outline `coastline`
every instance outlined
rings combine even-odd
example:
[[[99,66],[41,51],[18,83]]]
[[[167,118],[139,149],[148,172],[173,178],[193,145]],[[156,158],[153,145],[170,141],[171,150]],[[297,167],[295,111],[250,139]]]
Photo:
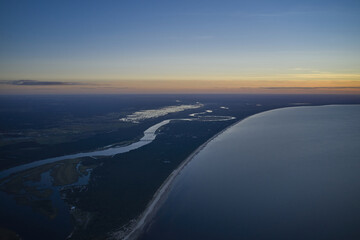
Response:
[[[110,233],[110,237],[107,239],[126,240],[134,240],[138,238],[143,231],[145,227],[149,224],[157,212],[162,203],[166,200],[168,194],[171,189],[175,179],[193,158],[209,143],[221,134],[240,122],[244,120],[258,114],[254,114],[235,122],[219,132],[213,136],[200,146],[187,157],[166,179],[156,192],[151,200],[148,204],[146,208],[137,219],[133,220],[135,223],[131,223],[128,231],[121,230],[123,227],[120,230]]]
[[[268,110],[251,115],[239,120],[232,124],[227,127],[216,134],[201,145],[194,151],[169,175],[163,183],[158,189],[155,193],[143,212],[135,219],[131,220],[130,223],[123,226],[117,231],[109,233],[109,237],[106,239],[123,240],[136,240],[140,235],[143,232],[144,228],[148,226],[155,215],[161,204],[165,201],[175,179],[192,159],[209,143],[217,137],[235,125],[252,117],[263,114],[269,112],[278,110],[288,108],[309,107],[307,106],[287,106]],[[323,105],[318,106],[324,106],[333,105],[335,104],[328,104]]]
[[[267,158],[260,164],[258,160],[264,159],[263,156],[271,156],[272,147],[267,149],[267,154],[257,152],[256,148],[261,142],[264,147],[274,139],[281,139],[279,142],[275,141],[272,146],[277,146],[280,151],[285,146],[293,146],[297,147],[301,141],[308,144],[308,150],[314,149],[312,140],[320,136],[331,137],[328,139],[337,139],[339,130],[344,133],[345,139],[349,139],[347,146],[351,146],[348,151],[340,150],[344,154],[344,159],[349,160],[346,165],[351,162],[356,164],[356,157],[348,157],[347,152],[357,153],[356,143],[360,136],[353,131],[357,127],[356,116],[359,112],[354,111],[355,116],[347,113],[351,113],[346,109],[358,109],[345,105],[340,105],[341,108],[335,107],[338,105],[324,105],[320,106],[301,107],[301,109],[295,108],[286,108],[271,110],[274,114],[258,118],[254,117],[244,123],[243,119],[239,125],[232,125],[233,129],[226,131],[224,135],[217,134],[211,138],[220,137],[212,143],[205,148],[196,149],[196,152],[203,151],[198,155],[192,153],[190,157],[197,156],[192,164],[183,172],[179,176],[173,183],[170,183],[166,192],[167,196],[164,196],[164,202],[159,201],[159,205],[154,211],[153,216],[149,216],[138,230],[134,228],[134,234],[124,239],[148,238],[155,239],[177,237],[193,239],[219,237],[223,235],[221,230],[227,229],[231,232],[229,236],[238,236],[242,234],[241,230],[232,232],[227,222],[217,223],[220,227],[211,232],[211,228],[218,217],[233,218],[234,224],[239,223],[238,215],[233,215],[233,209],[241,213],[241,209],[246,211],[248,207],[247,203],[263,206],[261,201],[264,195],[262,194],[250,194],[250,196],[240,208],[234,207],[243,197],[243,190],[249,190],[247,182],[235,190],[227,187],[235,181],[243,182],[244,177],[234,178],[227,175],[229,172],[236,176],[251,176],[246,179],[251,179],[254,183],[258,184],[257,175],[259,167],[265,166],[264,172],[268,171],[267,166],[272,167],[271,174],[262,180],[264,184],[259,185],[265,186],[262,191],[271,197],[272,192],[267,191],[272,185],[286,196],[282,200],[286,206],[290,195],[294,199],[305,199],[307,210],[310,214],[313,212],[312,204],[313,200],[308,198],[307,194],[299,194],[297,191],[289,192],[287,188],[283,188],[282,181],[278,181],[277,176],[286,180],[293,180],[295,184],[299,183],[298,177],[293,179],[291,170],[297,169],[299,162],[304,160],[303,150],[298,152],[298,159],[292,162],[288,162],[289,156],[293,157],[293,147],[289,147],[286,155],[279,157],[282,163],[286,167],[291,166],[286,173],[288,175],[278,174],[279,167],[278,163],[267,165]],[[329,166],[328,160],[332,160],[336,163],[340,163],[336,154],[325,151],[324,158],[319,158],[319,154],[306,155],[312,160],[316,160],[314,165],[310,166],[309,161],[305,161],[303,173],[304,180],[300,183],[306,182],[305,186],[314,186],[312,180],[319,176],[319,184],[314,187],[320,189],[314,197],[311,191],[309,196],[317,198],[323,198],[322,188],[323,178],[317,173],[323,173],[323,166]],[[275,216],[272,212],[263,211],[261,206],[254,215],[251,211],[250,217],[241,218],[242,222],[251,222],[255,227],[258,221],[252,216],[258,216],[259,213],[265,216]],[[300,142],[294,141],[287,145],[289,139],[287,134],[283,135],[279,129],[283,129],[285,125],[288,129],[289,134],[294,140],[305,131],[309,132],[311,137],[302,137]],[[236,171],[232,171],[234,166],[241,169],[244,165],[242,161],[236,165],[234,165],[239,158],[244,160],[247,167],[249,162],[253,162],[250,171],[246,169],[240,174]],[[207,188],[203,191],[202,187],[204,183],[217,183],[222,182],[217,187],[221,193],[214,193],[212,188]],[[217,160],[225,153],[230,157],[230,161],[223,163]],[[336,171],[338,164],[330,164],[333,167],[326,176],[331,180],[332,173]],[[266,128],[273,134],[280,138],[263,137]],[[308,170],[314,167],[320,172],[311,172],[315,178],[309,178]],[[338,140],[328,142],[333,145],[334,152],[339,151],[336,147]],[[276,198],[274,201],[271,209],[275,209],[279,206]],[[238,144],[230,148],[228,146],[237,141],[237,139],[243,139]],[[220,197],[215,199],[204,205],[206,201],[215,195]],[[324,153],[321,143],[318,149],[313,152]],[[336,129],[329,135],[324,135],[329,129]],[[304,129],[300,128],[292,132],[294,126],[304,127]],[[349,176],[356,176],[356,170],[353,170]],[[294,217],[294,227],[300,218]],[[291,202],[285,209],[293,209]],[[270,223],[279,218],[263,218],[270,219]],[[308,124],[304,125],[303,121],[311,123],[311,129]],[[325,160],[318,165],[317,159]],[[283,211],[288,216],[294,216],[293,214]],[[250,145],[246,144],[248,139],[252,139]],[[330,207],[336,205],[329,204],[329,211],[334,210]],[[250,149],[250,154],[241,154]],[[347,186],[349,181],[345,181],[341,183]],[[223,198],[224,200],[220,206],[213,203],[220,203]],[[248,236],[257,236],[256,227],[253,235]],[[274,160],[278,160],[278,155],[274,155]],[[186,180],[181,184],[179,186],[179,180]],[[274,181],[270,185],[266,185],[268,181]],[[264,228],[268,227],[269,223],[265,222]],[[218,142],[222,149],[215,146]],[[331,200],[337,205],[337,199]],[[200,226],[200,230],[196,230],[195,226]],[[324,213],[324,220],[329,217]],[[343,216],[349,215],[345,210]],[[337,189],[329,189],[331,193]],[[321,235],[323,231],[316,229]],[[278,233],[275,229],[274,233],[275,237]],[[310,231],[314,228],[309,224]],[[245,129],[250,129],[250,131],[240,131]],[[264,235],[265,239],[269,235],[265,233]],[[198,174],[205,176],[198,178]],[[251,138],[252,135],[258,136],[255,138]],[[197,161],[201,159],[202,165]],[[272,125],[277,125],[274,128],[270,127]],[[344,173],[342,168],[339,173]],[[225,181],[219,180],[224,178],[227,179]],[[265,209],[270,209],[267,204]],[[256,128],[257,134],[253,134]],[[264,138],[264,142],[258,139]],[[348,232],[344,231],[345,237]],[[177,194],[173,196],[174,190]],[[309,118],[315,121],[308,121]],[[236,135],[238,131],[241,135]],[[329,146],[325,144],[325,149]],[[347,166],[344,171],[348,171]],[[193,198],[188,199],[189,195]],[[353,231],[357,232],[356,227]],[[345,129],[344,126],[350,126]],[[348,138],[354,136],[357,138]],[[353,186],[356,191],[356,185]],[[195,208],[199,210],[194,212]],[[345,118],[342,116],[350,116]],[[297,210],[301,214],[301,210]],[[206,174],[203,174],[205,169]],[[231,202],[226,200],[231,199]],[[227,166],[223,168],[220,166]],[[218,175],[219,172],[223,174]]]

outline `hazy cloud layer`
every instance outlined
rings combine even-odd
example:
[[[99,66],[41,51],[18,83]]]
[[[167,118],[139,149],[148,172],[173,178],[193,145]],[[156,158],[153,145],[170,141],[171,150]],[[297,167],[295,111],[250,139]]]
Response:
[[[12,85],[21,86],[49,86],[68,85],[82,85],[79,83],[70,82],[52,81],[46,81],[28,80],[7,80],[9,81],[4,80],[2,81],[0,81],[0,84]]]

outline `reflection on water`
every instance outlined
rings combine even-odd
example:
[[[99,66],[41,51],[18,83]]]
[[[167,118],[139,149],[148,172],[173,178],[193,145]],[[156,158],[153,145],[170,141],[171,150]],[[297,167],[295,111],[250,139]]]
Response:
[[[87,185],[91,174],[92,168],[81,170],[82,161],[78,158],[100,156],[111,156],[117,154],[124,153],[139,148],[152,142],[156,137],[156,131],[162,126],[168,123],[171,120],[165,120],[149,128],[144,132],[144,136],[137,142],[126,146],[110,147],[106,149],[90,152],[74,154],[51,158],[46,159],[19,166],[0,172],[0,179],[6,180],[0,184],[0,188],[6,192],[0,192],[1,202],[0,212],[2,217],[0,219],[1,226],[16,230],[21,236],[31,239],[65,239],[71,232],[73,227],[69,211],[70,206],[67,206],[60,195],[61,190]],[[69,166],[74,168],[75,182],[69,184],[70,179],[64,179],[61,177],[55,178],[50,174],[63,165],[68,166],[73,163],[77,165]],[[69,168],[62,169],[69,172]],[[4,179],[9,176],[9,179]],[[29,178],[29,180],[24,179]]]
[[[70,234],[73,229],[69,209],[75,212],[75,206],[67,206],[63,200],[64,196],[60,196],[63,190],[73,190],[75,187],[81,190],[86,190],[93,168],[97,167],[101,161],[96,161],[96,157],[103,156],[112,156],[118,154],[125,153],[137,149],[150,143],[156,138],[157,130],[168,123],[173,120],[182,121],[224,121],[233,120],[235,117],[227,116],[203,116],[184,119],[173,119],[165,120],[152,126],[144,131],[144,136],[137,142],[124,146],[111,145],[101,150],[67,155],[45,159],[11,168],[0,172],[0,190],[5,192],[0,192],[0,210],[1,216],[0,221],[0,225],[14,230],[26,239],[64,239]],[[85,157],[91,157],[95,159],[93,164],[84,165]],[[41,229],[46,226],[46,230]]]
[[[157,124],[156,124],[144,131],[144,136],[139,141],[129,145],[123,146],[113,147],[101,150],[89,152],[73,154],[58,157],[50,158],[30,163],[11,168],[7,170],[0,172],[0,179],[8,176],[14,173],[28,169],[40,166],[46,164],[60,161],[68,159],[72,159],[86,157],[107,156],[111,156],[122,153],[128,152],[132,150],[136,149],[148,144],[156,138],[156,134],[155,133],[157,129],[166,124],[171,120],[165,120]]]
[[[8,169],[0,172],[0,179],[5,178],[15,173],[36,167],[41,166],[45,164],[52,163],[64,160],[71,159],[87,157],[112,156],[119,154],[128,152],[137,149],[150,143],[156,138],[156,131],[163,126],[167,124],[172,120],[183,121],[228,121],[236,118],[229,116],[202,116],[197,118],[177,119],[173,119],[165,120],[159,123],[152,126],[144,131],[144,136],[137,142],[124,146],[120,146],[105,148],[105,149],[88,152],[67,155],[56,157],[46,159],[33,162]]]
[[[298,107],[275,110],[253,116],[232,127],[209,143],[187,166],[176,179],[167,199],[160,208],[151,224],[140,239],[155,239],[360,239],[360,147],[360,105],[355,105],[342,106]]]

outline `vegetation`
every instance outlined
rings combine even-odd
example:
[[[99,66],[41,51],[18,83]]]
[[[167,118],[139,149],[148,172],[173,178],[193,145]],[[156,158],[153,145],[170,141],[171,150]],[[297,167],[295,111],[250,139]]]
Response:
[[[204,95],[192,96],[181,96],[182,103],[193,103],[198,101],[204,104],[202,108],[171,114],[153,119],[149,119],[137,124],[117,121],[119,117],[140,110],[173,105],[178,96],[137,96],[129,97],[107,96],[100,105],[98,97],[74,97],[54,99],[32,99],[25,101],[0,101],[0,108],[7,114],[0,115],[0,168],[4,169],[9,167],[42,159],[96,149],[109,145],[129,144],[140,139],[145,129],[166,119],[189,118],[189,114],[203,112],[209,109],[208,120],[216,116],[234,116],[236,120],[226,121],[173,121],[162,127],[155,141],[136,150],[111,157],[71,159],[48,164],[21,172],[9,178],[0,180],[0,190],[14,197],[18,204],[30,206],[36,211],[52,219],[57,217],[58,211],[52,200],[55,191],[60,191],[60,195],[68,204],[75,228],[72,239],[103,239],[105,235],[120,228],[139,216],[160,186],[173,170],[196,149],[214,135],[236,121],[260,112],[276,108],[290,106],[356,102],[360,103],[360,99],[353,96],[332,97],[330,102],[326,96],[210,96]],[[89,183],[85,186],[72,185],[84,176],[88,176],[91,171]],[[43,183],[45,175],[52,180],[45,187]],[[59,101],[60,106],[55,105]]]

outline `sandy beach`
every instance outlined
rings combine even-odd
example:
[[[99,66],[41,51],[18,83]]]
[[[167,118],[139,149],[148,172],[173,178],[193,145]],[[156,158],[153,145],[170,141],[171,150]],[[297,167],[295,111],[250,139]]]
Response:
[[[156,192],[144,211],[134,222],[134,223],[125,230],[122,229],[118,231],[114,232],[110,234],[110,239],[123,240],[133,240],[139,237],[143,231],[151,222],[157,211],[162,204],[166,199],[171,189],[175,179],[193,158],[210,142],[218,136],[233,126],[245,119],[242,119],[232,124],[215,135],[199,147],[182,162],[179,167],[172,172],[161,186]]]

